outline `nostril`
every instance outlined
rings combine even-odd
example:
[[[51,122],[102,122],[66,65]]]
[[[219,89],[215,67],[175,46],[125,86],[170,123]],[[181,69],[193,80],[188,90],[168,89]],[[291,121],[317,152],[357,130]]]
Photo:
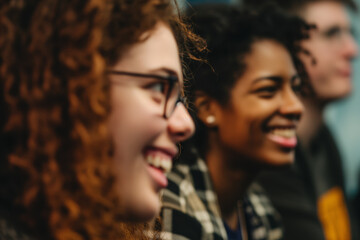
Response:
[[[299,121],[301,117],[301,114],[291,113],[287,114],[284,114],[284,116],[288,119],[292,121]]]

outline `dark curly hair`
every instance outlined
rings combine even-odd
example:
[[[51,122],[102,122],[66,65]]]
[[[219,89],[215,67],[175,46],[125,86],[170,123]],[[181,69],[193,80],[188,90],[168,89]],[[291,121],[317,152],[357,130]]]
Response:
[[[38,239],[134,239],[146,239],[140,226],[120,223],[121,210],[118,206],[118,197],[113,189],[115,174],[112,169],[111,141],[107,131],[107,119],[111,109],[109,95],[109,84],[105,75],[106,68],[120,59],[124,50],[138,41],[141,34],[154,28],[157,22],[161,21],[170,26],[178,41],[182,59],[195,59],[188,50],[201,50],[203,46],[202,41],[190,32],[174,10],[171,0],[5,0],[0,2],[0,132],[0,216],[4,216],[16,226]]]
[[[201,91],[215,99],[221,104],[225,105],[228,103],[230,92],[237,80],[245,72],[247,67],[244,61],[246,55],[251,53],[251,46],[257,41],[267,39],[276,41],[286,48],[290,54],[299,74],[306,82],[307,76],[304,66],[298,57],[299,53],[304,51],[298,43],[302,40],[308,38],[308,32],[312,27],[297,17],[294,17],[284,14],[272,6],[267,6],[257,11],[249,10],[223,4],[205,4],[198,5],[188,11],[188,15],[194,26],[194,31],[207,41],[208,53],[206,57],[207,63],[193,63],[190,68],[193,75],[192,79],[186,92],[190,102],[194,102],[196,91]],[[196,110],[193,105],[191,108],[195,110],[192,114],[196,124],[196,133],[192,140],[202,155],[204,154],[207,148],[206,142],[207,136],[207,128],[196,116]]]

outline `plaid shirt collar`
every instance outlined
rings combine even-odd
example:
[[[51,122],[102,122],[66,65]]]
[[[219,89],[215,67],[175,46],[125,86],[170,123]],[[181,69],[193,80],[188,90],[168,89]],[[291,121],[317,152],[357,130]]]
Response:
[[[177,219],[170,219],[163,214],[173,211],[178,211],[198,221],[202,228],[197,231],[201,231],[202,239],[227,239],[226,231],[222,221],[216,194],[213,189],[213,187],[208,169],[204,161],[195,154],[194,163],[190,165],[184,164],[177,164],[168,176],[169,182],[169,187],[162,192],[162,196],[163,206],[162,211],[165,239],[185,239],[173,237],[176,235],[181,235],[181,231],[182,226],[171,224]],[[282,239],[283,234],[279,216],[261,187],[255,183],[249,187],[242,204],[246,218],[249,239],[258,240],[275,240]],[[174,214],[166,214],[169,216]]]

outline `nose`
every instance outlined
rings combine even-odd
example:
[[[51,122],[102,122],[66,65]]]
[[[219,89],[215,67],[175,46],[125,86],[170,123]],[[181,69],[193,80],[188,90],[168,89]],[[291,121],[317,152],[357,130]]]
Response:
[[[349,34],[346,39],[342,49],[343,49],[343,56],[348,59],[351,60],[357,56],[358,54],[358,46],[353,36]]]
[[[289,88],[284,92],[280,109],[280,113],[285,116],[297,119],[300,119],[302,112],[303,114],[304,108],[304,107],[299,98],[295,93],[291,87],[287,87]]]
[[[189,113],[183,104],[178,104],[173,113],[168,120],[168,131],[170,135],[174,142],[180,142],[185,140],[192,136],[195,130],[195,126],[193,121]]]

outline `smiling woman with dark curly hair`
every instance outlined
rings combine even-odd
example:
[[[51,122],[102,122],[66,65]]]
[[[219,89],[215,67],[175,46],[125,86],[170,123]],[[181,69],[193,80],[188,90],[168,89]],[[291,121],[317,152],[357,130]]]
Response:
[[[190,33],[175,13],[169,0],[73,0],[69,1],[57,0],[10,0],[0,3],[0,113],[0,237],[8,239],[27,239],[29,235],[37,239],[146,239],[140,226],[120,223],[125,220],[146,221],[154,217],[159,209],[158,191],[166,185],[164,171],[171,167],[171,159],[177,152],[176,143],[189,137],[193,131],[193,124],[183,105],[178,104],[183,82],[180,60],[192,58],[187,49],[201,49],[201,41]]]
[[[207,41],[207,63],[201,62],[189,65],[193,75],[187,92],[188,100],[194,107],[193,118],[196,124],[196,131],[192,139],[183,144],[184,149],[179,162],[168,175],[170,184],[162,193],[163,206],[161,214],[164,225],[163,231],[168,240],[193,239],[225,239],[278,240],[283,238],[281,219],[261,187],[253,182],[260,171],[270,168],[288,167],[294,160],[294,149],[296,145],[296,128],[303,109],[299,98],[300,93],[309,93],[309,89],[305,89],[306,72],[297,54],[307,51],[300,46],[300,42],[308,37],[310,26],[298,18],[285,15],[272,6],[267,6],[257,11],[221,4],[200,4],[190,9],[188,15],[194,24],[194,31]]]

